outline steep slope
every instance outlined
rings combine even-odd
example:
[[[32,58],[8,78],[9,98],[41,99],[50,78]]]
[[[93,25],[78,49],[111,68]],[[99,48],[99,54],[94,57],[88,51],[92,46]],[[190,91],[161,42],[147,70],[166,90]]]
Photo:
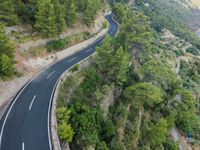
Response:
[[[179,150],[181,146],[185,149],[193,148],[196,150],[199,146],[200,121],[199,114],[199,80],[199,51],[197,47],[198,39],[190,29],[183,27],[179,21],[181,18],[170,16],[178,9],[174,9],[169,13],[166,12],[173,7],[169,2],[158,0],[156,4],[154,0],[142,1],[136,1],[134,8],[128,4],[117,4],[113,6],[113,10],[120,25],[119,33],[115,39],[110,38],[106,38],[101,46],[97,49],[97,53],[94,57],[91,66],[79,73],[84,79],[82,83],[76,89],[73,93],[70,98],[65,98],[66,94],[62,93],[62,104],[59,98],[59,109],[64,106],[66,110],[70,110],[69,121],[75,132],[71,145],[72,149],[90,149],[123,150],[146,149]],[[184,41],[182,33],[188,33],[189,30],[193,34],[192,39],[189,35]],[[108,107],[101,108],[106,99]],[[193,40],[194,36],[197,41],[195,44],[188,42]],[[173,27],[180,28],[181,30],[170,31]],[[62,138],[63,134],[59,131],[61,142],[65,142]],[[68,80],[66,80],[63,86],[68,84]],[[69,93],[67,87],[65,93]],[[177,36],[172,34],[175,31]],[[170,4],[164,6],[160,4]],[[177,134],[181,138],[176,138]],[[165,6],[168,9],[164,10]],[[59,113],[58,116],[63,115]],[[168,22],[171,18],[171,22]]]

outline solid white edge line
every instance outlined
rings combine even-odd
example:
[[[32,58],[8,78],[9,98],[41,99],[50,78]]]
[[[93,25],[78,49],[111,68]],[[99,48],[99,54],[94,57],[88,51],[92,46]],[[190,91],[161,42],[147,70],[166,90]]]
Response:
[[[36,99],[36,95],[35,94],[31,102],[29,108],[29,112],[31,109],[33,104],[35,99]]]
[[[2,138],[5,125],[6,122],[11,110],[12,110],[12,109],[18,98],[27,86],[37,77],[43,72],[45,71],[52,66],[58,62],[67,58],[68,57],[70,57],[70,55],[66,57],[51,64],[42,70],[31,79],[30,79],[29,83],[28,81],[27,83],[18,94],[16,98],[14,100],[9,108],[5,118],[3,122],[2,129],[1,127],[0,140],[0,150],[1,148]],[[49,132],[48,130],[49,142],[50,150],[52,150],[51,140],[50,135],[49,122],[48,124],[48,128]],[[86,48],[90,46],[99,40],[101,38],[106,35],[103,35],[103,36],[99,38],[95,41],[91,43],[91,45],[89,45],[82,49],[78,51],[78,52],[85,49]],[[48,123],[50,119],[49,113],[48,116]],[[51,104],[50,102],[50,106],[51,108]],[[74,55],[73,53],[71,56]]]
[[[55,72],[55,70],[49,74],[46,79],[49,79]]]
[[[4,119],[0,134],[0,150],[1,148],[2,142],[2,138],[5,125],[5,124],[10,113],[14,105],[21,94],[28,85],[35,79],[49,68],[56,63],[58,62],[55,62],[51,64],[45,68],[43,69],[45,70],[42,70],[37,74],[32,77],[25,85],[19,92],[16,96],[14,100],[11,102],[11,106],[9,106],[8,111]]]
[[[86,52],[89,52],[93,50],[93,48],[89,48],[91,49],[86,50]]]
[[[50,150],[52,150],[51,138],[50,134],[51,136],[50,131],[50,125],[51,127],[50,123],[50,119],[51,115],[50,116],[51,110],[52,101],[53,99],[55,90],[60,79],[61,75],[60,76],[57,80],[52,91],[49,103],[48,112],[48,118],[47,125],[48,131],[49,145]]]
[[[32,80],[30,80],[22,89],[13,102],[9,109],[3,122],[2,129],[1,127],[0,140],[0,150],[1,148],[2,138],[3,132],[5,125],[6,122],[11,110],[12,110],[12,109],[18,98],[24,90],[30,83]]]
[[[25,150],[25,146],[23,141],[22,146],[22,150]]]

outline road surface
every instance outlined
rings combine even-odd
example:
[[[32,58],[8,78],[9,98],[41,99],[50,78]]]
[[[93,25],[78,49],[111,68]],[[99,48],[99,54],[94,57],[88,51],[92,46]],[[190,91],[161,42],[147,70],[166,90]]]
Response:
[[[64,72],[72,66],[95,52],[95,47],[100,45],[104,37],[100,38],[94,43],[88,47],[77,53],[70,56],[58,62],[46,69],[27,84],[12,102],[0,123],[1,130],[0,135],[0,150],[51,150],[50,130],[49,125],[50,121],[51,101],[55,86],[57,81],[63,72]],[[118,25],[113,19],[113,14],[106,15],[106,18],[109,22],[110,26],[108,32],[111,36],[116,36],[118,29]]]

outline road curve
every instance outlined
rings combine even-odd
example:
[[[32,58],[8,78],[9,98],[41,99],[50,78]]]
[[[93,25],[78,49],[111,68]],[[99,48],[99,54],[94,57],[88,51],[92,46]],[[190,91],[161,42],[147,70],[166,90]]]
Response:
[[[52,150],[50,138],[49,125],[51,105],[51,100],[52,94],[57,81],[63,72],[64,72],[72,66],[95,52],[95,48],[101,44],[104,37],[100,37],[96,42],[84,49],[62,60],[57,62],[43,71],[28,83],[26,85],[17,96],[10,105],[0,123],[1,130],[0,135],[0,150]],[[106,18],[110,24],[109,27],[108,34],[112,36],[116,36],[118,29],[118,25],[113,19],[113,14],[106,15]]]

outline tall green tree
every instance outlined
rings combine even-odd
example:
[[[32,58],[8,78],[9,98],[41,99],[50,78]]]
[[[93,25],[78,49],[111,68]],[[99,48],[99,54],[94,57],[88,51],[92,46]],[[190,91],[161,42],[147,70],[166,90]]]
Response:
[[[152,38],[152,32],[150,27],[148,23],[148,18],[144,15],[142,13],[138,13],[134,11],[132,11],[125,5],[117,5],[113,8],[113,12],[117,14],[118,19],[121,24],[120,31],[118,35],[118,40],[125,50],[126,49],[130,49],[133,47],[139,48],[143,48],[147,47],[148,44],[148,47],[150,42],[151,44]]]
[[[1,23],[0,26],[0,62],[1,60],[0,66],[1,70],[0,68],[0,74],[4,76],[9,76],[13,74],[15,69],[14,70],[15,58],[14,52],[15,54],[14,48],[12,44],[8,38],[7,36],[6,38],[4,27]]]
[[[167,120],[163,118],[162,118],[160,119],[159,119],[157,123],[153,125],[150,129],[149,136],[149,140],[152,146],[152,148],[158,146],[162,144],[166,141],[167,129],[168,123],[167,125]]]
[[[84,13],[84,18],[83,16],[84,22],[86,25],[91,25],[93,22],[95,18],[96,14],[97,11],[100,5],[100,1],[98,0],[87,0],[86,5],[86,7],[83,13]]]
[[[76,22],[77,18],[77,8],[76,1],[74,0],[65,0],[65,16],[66,24],[69,26],[74,26],[72,25]]]
[[[55,35],[57,31],[56,30],[56,22],[55,24],[56,18],[54,10],[54,7],[52,3],[51,4],[51,0],[38,0],[37,5],[37,10],[35,18],[36,18],[35,26],[34,26],[36,30],[40,32],[45,36]]]
[[[86,8],[86,4],[87,0],[77,0],[78,12],[82,13],[83,12],[84,12]]]
[[[122,85],[125,81],[126,83],[127,77],[127,73],[129,69],[129,56],[127,52],[123,50],[123,48],[121,47],[119,48],[118,48],[113,56],[113,58],[112,58],[110,63],[111,63],[110,69],[109,73],[111,78],[113,79],[118,83],[116,84]]]
[[[0,55],[4,54],[8,56],[9,58],[14,59],[15,55],[14,57],[14,54],[15,53],[13,45],[7,36],[6,36],[4,27],[5,27],[4,25],[0,24]]]
[[[163,98],[162,100],[163,95],[162,91],[151,83],[143,82],[145,83],[139,83],[135,85],[129,87],[124,91],[124,95],[127,99],[132,101],[133,102],[137,105],[145,105],[150,107],[154,107],[156,103],[157,104],[163,101]]]
[[[12,61],[11,58],[10,59],[7,55],[3,54],[2,55],[0,58],[0,68],[1,66],[0,70],[0,74],[4,76],[4,77],[8,77],[13,75],[15,71],[15,69]]]
[[[58,1],[60,0],[53,0],[54,7],[55,17],[56,19],[55,20],[56,24],[57,34],[59,34],[63,32],[65,28],[65,17],[64,6]]]
[[[100,121],[101,117],[100,116],[100,112],[98,109],[92,108],[87,105],[83,103],[77,102],[79,103],[75,103],[72,108],[71,107],[72,113],[71,122],[74,129],[75,129],[76,135],[77,140],[78,140],[81,147],[85,147],[90,145],[94,145],[98,143],[99,143],[99,136],[101,129],[100,125]]]
[[[34,24],[35,20],[36,8],[37,0],[14,0],[15,10],[16,13],[23,23],[27,23]]]
[[[113,57],[113,54],[114,50],[112,44],[112,38],[110,37],[106,37],[104,40],[102,45],[100,46],[102,47],[98,47],[97,50],[97,54],[94,61],[95,61],[95,63],[99,71],[104,75],[105,75],[109,72],[111,68],[110,67],[110,63]]]
[[[9,25],[12,25],[16,24],[17,20],[17,15],[15,13],[13,2],[13,0],[0,0],[0,22],[2,22]]]

